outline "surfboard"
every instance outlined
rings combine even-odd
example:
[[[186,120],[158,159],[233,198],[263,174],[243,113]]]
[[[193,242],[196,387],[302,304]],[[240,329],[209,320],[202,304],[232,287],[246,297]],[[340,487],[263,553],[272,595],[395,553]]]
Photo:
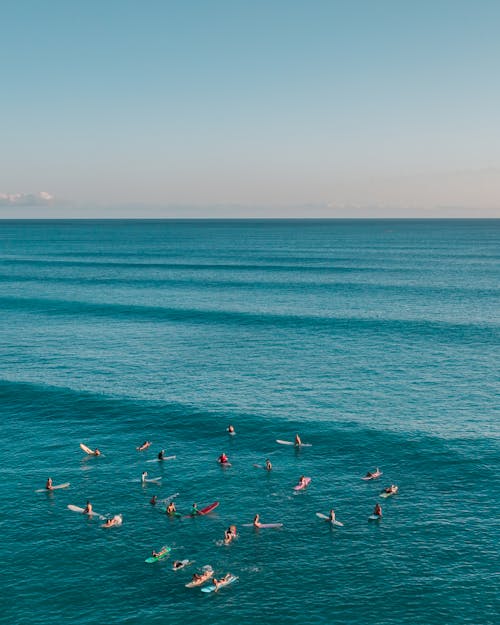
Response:
[[[297,491],[301,490],[307,487],[311,481],[311,478],[309,477],[305,477],[304,480],[304,482],[295,486],[294,485],[294,490]]]
[[[279,444],[293,446],[295,446],[295,444],[295,442],[291,441],[283,441],[285,440],[276,439],[276,442]],[[309,447],[313,445],[311,444],[306,443],[302,443],[298,445],[296,445],[298,447]]]
[[[92,517],[95,516],[101,520],[106,520],[106,517],[98,513],[93,511],[90,513],[84,513],[84,508],[70,504],[68,504],[67,507],[69,510],[83,514],[86,516]]]
[[[113,520],[116,522],[112,525],[108,525],[104,524],[100,526],[103,528],[105,528],[107,529],[112,527],[119,526],[122,524],[123,518],[121,514],[120,514],[113,516]]]
[[[376,479],[382,475],[383,474],[380,470],[379,472],[374,472],[372,475],[368,476],[364,476],[360,479],[366,480],[364,481],[369,480]]]
[[[161,462],[176,459],[176,455],[170,455],[172,456],[168,456],[161,459],[159,458],[152,459],[145,461],[148,463]]]
[[[41,488],[34,491],[38,493],[45,492],[52,492],[52,490],[63,489],[67,488],[71,485],[70,484],[69,482],[58,485],[53,485],[51,489],[43,488]]]
[[[186,515],[182,518],[189,518],[198,516],[202,516],[207,514],[214,510],[219,504],[219,502],[217,501],[202,509],[198,510],[198,513]]]
[[[214,571],[212,569],[210,565],[205,565],[202,569],[204,575],[207,575],[204,579],[196,581],[192,581],[186,584],[185,583],[185,587],[190,588],[202,585],[204,583],[210,579],[213,575]]]
[[[150,478],[146,478],[142,479],[142,477],[139,481],[142,483],[154,483],[158,484],[161,482],[162,478],[161,475],[160,477]]]
[[[220,462],[218,459],[217,462],[221,467],[226,468],[230,467],[233,465],[229,462]]]
[[[208,586],[203,587],[201,590],[206,593],[213,592],[217,589],[229,585],[238,580],[237,576],[232,575],[227,579],[229,580],[219,583],[217,587],[216,586],[212,584]]]
[[[344,524],[341,522],[336,520],[332,521],[330,520],[329,516],[326,515],[322,513],[318,512],[317,514],[316,512],[316,516],[324,520],[329,522],[333,525],[340,526],[338,527],[343,527]]]
[[[283,523],[265,523],[261,524],[258,526],[256,526],[252,523],[247,523],[249,524],[244,524],[241,526],[246,527],[254,527],[257,529],[278,528],[283,527]]]
[[[94,452],[95,451],[89,448],[89,447],[82,443],[80,443],[80,448],[86,453],[90,455],[95,455]]]
[[[384,492],[380,493],[380,497],[385,498],[391,497],[392,496],[399,493],[397,492],[399,491],[392,492],[387,493],[389,492],[382,491]]]
[[[145,560],[146,563],[153,563],[157,561],[161,560],[169,556],[171,551],[171,547],[163,546],[160,551],[164,549],[165,549],[165,552],[158,556],[151,556],[146,559]]]
[[[378,515],[373,514],[368,517],[368,520],[373,521],[377,521],[381,519],[382,517]]]

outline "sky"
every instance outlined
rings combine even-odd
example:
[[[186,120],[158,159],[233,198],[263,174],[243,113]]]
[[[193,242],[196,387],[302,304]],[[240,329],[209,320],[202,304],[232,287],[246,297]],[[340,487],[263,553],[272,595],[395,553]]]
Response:
[[[0,218],[47,217],[500,217],[500,2],[493,0],[182,0],[5,0],[0,6]]]

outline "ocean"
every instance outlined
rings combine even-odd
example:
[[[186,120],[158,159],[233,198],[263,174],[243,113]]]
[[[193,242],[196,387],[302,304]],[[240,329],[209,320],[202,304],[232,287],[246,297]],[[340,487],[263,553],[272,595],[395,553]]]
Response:
[[[205,220],[16,221],[0,220],[0,393],[2,490],[0,623],[15,624],[69,623],[79,625],[228,623],[386,625],[497,624],[500,605],[498,545],[500,494],[499,348],[500,340],[500,220]],[[217,577],[231,571],[238,582],[210,595],[184,586],[203,565],[212,565]],[[148,502],[155,493],[160,499],[174,495],[180,513],[218,501],[219,505],[210,515],[194,518],[170,518]],[[103,530],[102,522],[68,510],[68,504],[84,506],[88,499],[102,516],[123,515],[123,525]],[[150,565],[143,561],[163,544],[172,547],[171,557]],[[333,527],[315,515],[333,508],[344,527]],[[258,512],[263,523],[283,523],[279,530],[245,527]],[[37,493],[50,475],[55,484],[70,482],[69,489]],[[228,546],[220,543],[228,524],[236,524],[239,537]],[[276,438],[293,441],[296,434],[311,447],[277,445]],[[391,483],[399,485],[399,494],[383,500],[380,491]],[[302,474],[312,478],[308,488],[296,493],[293,488]],[[102,457],[85,456],[78,444],[101,449]],[[377,502],[383,507],[381,521],[367,521]],[[368,482],[360,478],[378,466],[384,475]],[[181,571],[171,570],[175,559],[195,562]],[[233,466],[223,469],[215,460],[224,451]],[[154,461],[160,449],[177,458],[161,463]],[[162,482],[140,484],[142,471]],[[274,466],[270,473],[258,468],[268,457]],[[153,444],[144,452],[135,449],[147,439]],[[232,423],[236,436],[225,430]]]

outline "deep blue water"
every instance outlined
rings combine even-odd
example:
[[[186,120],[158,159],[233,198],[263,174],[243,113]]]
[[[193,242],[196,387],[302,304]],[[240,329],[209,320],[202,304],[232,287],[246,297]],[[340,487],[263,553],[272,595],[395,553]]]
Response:
[[[412,221],[317,221],[0,221],[0,415],[2,426],[2,574],[0,623],[142,624],[179,623],[304,624],[492,624],[498,622],[499,452],[500,220]],[[183,587],[197,567],[207,564],[239,576],[239,583],[210,595]],[[148,503],[152,493],[164,498],[175,491],[181,512],[219,500],[217,511],[201,519],[169,519]],[[123,526],[107,530],[67,509],[67,504],[84,505],[88,498],[102,515],[123,513]],[[150,565],[143,560],[165,543],[173,547],[172,558]],[[283,522],[281,530],[242,528],[258,511],[263,522]],[[314,515],[333,507],[345,527],[333,529]],[[71,481],[70,488],[49,494],[36,492],[50,475],[56,483]],[[217,545],[229,523],[237,524],[240,538],[228,547]],[[276,438],[292,440],[296,432],[313,446],[299,450],[274,443]],[[378,497],[382,486],[397,483],[401,493],[387,501]],[[142,470],[163,478],[161,487],[138,483]],[[313,477],[308,490],[294,495],[293,487],[301,474]],[[84,457],[79,442],[102,449],[104,458]],[[383,520],[372,524],[366,520],[378,500],[383,505]],[[193,567],[174,572],[170,567],[174,558],[195,560]],[[161,448],[178,458],[160,465],[150,462]],[[384,475],[369,483],[359,478],[379,465]],[[214,460],[225,450],[233,466],[222,470]],[[275,466],[270,474],[252,466],[268,457]],[[134,449],[147,438],[154,442],[143,454]],[[230,422],[237,428],[234,438],[224,432]]]

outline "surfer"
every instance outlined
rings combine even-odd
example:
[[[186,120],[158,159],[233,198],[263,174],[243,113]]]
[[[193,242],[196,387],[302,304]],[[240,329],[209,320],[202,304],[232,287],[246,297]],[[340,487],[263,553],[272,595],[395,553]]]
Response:
[[[145,441],[143,444],[136,448],[138,451],[142,451],[148,448],[152,443],[151,441]]]
[[[97,448],[96,448],[93,453],[93,455],[98,456],[102,455],[101,454],[100,450]]]
[[[51,478],[49,477],[47,480],[45,488],[48,490],[53,490],[53,483]]]
[[[267,471],[271,471],[272,469],[272,464],[270,460],[268,459],[266,459],[265,464],[265,468]]]
[[[302,443],[301,439],[298,434],[296,434],[294,443],[295,447],[298,447],[302,445]]]
[[[147,475],[148,477],[148,473],[147,471],[143,471],[141,477],[141,481],[143,485],[146,481]]]
[[[192,506],[192,508],[190,514],[192,516],[199,515],[200,513],[197,507],[197,503],[193,503]]]
[[[225,535],[224,540],[225,544],[229,544],[234,538],[236,538],[237,533],[236,526],[234,525],[230,525],[225,531]]]
[[[302,487],[302,488],[306,486],[308,482],[307,481],[305,476],[301,476],[299,479],[298,484],[298,486]]]
[[[259,527],[261,526],[260,519],[260,515],[258,514],[257,513],[254,517],[253,522],[253,526],[258,528]]]
[[[377,503],[372,514],[380,518],[382,517],[382,509],[379,503]]]
[[[174,560],[172,567],[174,570],[177,569],[183,568],[185,566],[184,562],[177,560],[175,562]]]
[[[162,449],[158,454],[158,460],[160,460],[160,461],[165,459],[165,450]]]
[[[228,463],[228,459],[227,455],[223,452],[218,458],[218,462],[221,464],[226,464]]]
[[[176,507],[174,502],[173,501],[169,503],[166,509],[166,514],[171,515],[175,513],[176,513]]]
[[[157,495],[153,495],[150,501],[151,506],[152,505],[156,505],[157,501]]]
[[[386,488],[382,491],[388,494],[394,494],[398,492],[398,488],[396,485],[392,485]]]
[[[230,434],[235,434],[235,429],[233,425],[229,425],[227,429],[227,432]]]
[[[231,573],[227,573],[225,576],[219,579],[213,578],[212,581],[215,587],[215,592],[217,592],[220,585],[227,583],[232,576]]]
[[[162,547],[162,549],[158,552],[157,553],[154,549],[152,552],[152,557],[158,558],[159,557],[165,554],[167,550],[167,547]]]
[[[329,513],[329,514],[328,518],[330,522],[334,522],[336,520],[335,516],[335,512],[334,509],[331,509]]]
[[[119,515],[116,515],[112,518],[108,518],[105,522],[103,526],[104,527],[110,527],[119,524],[119,523],[121,520]]]
[[[368,471],[365,477],[370,478],[377,477],[380,473],[378,466],[374,472],[372,472]]]
[[[87,501],[86,505],[83,511],[83,514],[86,514],[91,515],[92,513],[92,503],[91,505],[90,501]]]
[[[192,583],[200,583],[204,581],[210,577],[211,570],[206,570],[203,574],[195,573],[193,574],[192,579]]]

